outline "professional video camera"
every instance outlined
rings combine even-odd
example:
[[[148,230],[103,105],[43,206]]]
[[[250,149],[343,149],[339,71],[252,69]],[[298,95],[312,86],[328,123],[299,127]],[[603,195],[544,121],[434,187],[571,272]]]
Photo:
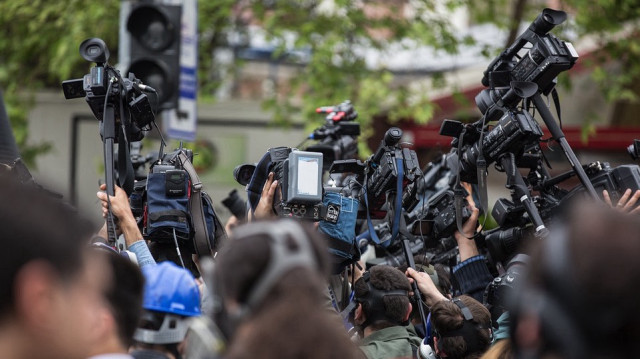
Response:
[[[149,128],[150,124],[155,122],[155,117],[148,99],[144,92],[157,92],[152,88],[143,84],[131,73],[126,79],[121,76],[118,70],[108,64],[109,51],[103,40],[96,38],[91,38],[82,42],[79,49],[81,55],[85,60],[96,63],[95,67],[91,68],[90,73],[79,79],[63,81],[62,86],[66,99],[84,97],[95,116],[100,122],[100,133],[103,140],[104,150],[105,180],[107,193],[112,196],[115,194],[114,153],[113,145],[117,142],[119,146],[118,155],[118,183],[129,195],[133,191],[134,179],[134,171],[129,152],[129,141],[140,141],[144,137],[143,129]],[[114,247],[116,240],[115,223],[110,209],[107,216],[108,240]]]
[[[193,151],[181,146],[177,150],[166,154],[161,151],[158,155],[159,159],[152,161],[149,171],[148,176],[135,182],[133,192],[130,196],[130,206],[145,239],[152,242],[174,244],[179,257],[181,257],[181,248],[188,253],[202,256],[213,255],[226,238],[223,227],[214,211],[212,201],[208,194],[203,190],[198,176],[192,164],[193,160]]]
[[[150,103],[145,92],[156,92],[152,88],[143,84],[131,72],[127,78],[123,78],[118,70],[108,64],[109,51],[104,41],[98,38],[91,38],[82,42],[80,46],[80,53],[85,60],[96,63],[95,67],[91,68],[90,73],[85,75],[82,79],[75,79],[63,81],[62,86],[66,99],[84,97],[96,118],[101,121],[107,116],[114,116],[117,125],[123,126],[125,133],[117,132],[114,137],[116,144],[123,135],[125,141],[139,141],[145,136],[141,130],[147,128],[155,119]],[[100,134],[105,137],[104,133]]]
[[[308,139],[314,140],[318,140],[319,142],[306,147],[305,151],[314,152],[319,152],[323,154],[323,171],[327,171],[331,166],[334,161],[354,158],[358,156],[357,138],[360,134],[360,125],[355,121],[358,115],[350,101],[346,101],[336,106],[325,106],[317,108],[316,112],[320,114],[327,114],[325,118],[325,125],[315,130],[309,135]]]
[[[554,89],[558,74],[571,68],[578,59],[578,55],[571,43],[558,39],[553,35],[549,33],[554,27],[564,22],[567,17],[565,12],[546,8],[517,39],[514,43],[491,62],[484,74],[482,84],[490,88],[481,91],[476,97],[476,103],[481,112],[485,115],[485,122],[493,121],[500,117],[500,108],[512,109],[520,101],[523,96],[506,96],[511,82],[528,82],[535,83],[542,94],[547,95]],[[525,54],[518,54],[528,43],[532,45]]]
[[[422,174],[415,151],[400,146],[399,142],[402,136],[402,130],[393,126],[386,133],[377,151],[363,163],[356,159],[335,161],[329,171],[331,173],[351,173],[355,175],[350,177],[345,187],[348,195],[360,199],[360,203],[365,205],[366,211],[362,217],[369,216],[374,219],[384,218],[389,207],[387,197],[392,191],[396,193],[396,205],[398,209],[403,207],[403,202],[409,203],[411,198],[415,198],[417,194],[417,187],[414,183]]]
[[[455,171],[460,181],[478,183],[481,207],[486,210],[486,169],[488,164],[496,162],[496,169],[507,174],[506,187],[511,190],[511,199],[501,198],[495,203],[492,214],[500,228],[483,232],[479,239],[498,268],[515,254],[523,239],[532,236],[543,238],[548,234],[547,228],[570,201],[585,194],[597,200],[603,189],[607,189],[615,202],[626,188],[640,189],[640,167],[629,165],[611,169],[609,165],[598,162],[583,166],[577,159],[541,95],[553,95],[558,109],[557,95],[554,90],[556,76],[574,65],[578,56],[570,43],[558,39],[548,32],[567,18],[565,12],[545,9],[518,39],[491,63],[484,74],[483,84],[489,88],[481,91],[476,97],[476,104],[484,116],[477,123],[465,124],[453,121],[445,121],[441,128],[441,134],[454,137],[452,148],[446,160]],[[528,110],[531,103],[551,133],[551,138],[559,144],[572,167],[572,171],[553,177],[549,174],[540,144],[543,132]],[[558,185],[576,175],[582,183],[569,191]],[[456,201],[456,217],[459,216],[460,201]],[[520,174],[520,169],[529,170],[526,175]],[[497,121],[493,128],[488,122]],[[528,50],[523,54],[517,54],[522,50]]]
[[[408,230],[415,235],[420,235],[425,241],[427,248],[436,247],[440,241],[452,236],[456,229],[456,214],[454,204],[455,173],[449,167],[447,155],[443,155],[428,164],[423,171],[423,175],[412,185],[417,186],[417,196],[404,202],[403,206],[407,211],[406,219]],[[464,199],[462,211],[463,223],[470,217],[471,213],[467,207],[468,203]]]
[[[321,212],[323,195],[322,173],[323,153],[302,151],[285,147],[278,147],[269,149],[271,160],[270,172],[274,172],[274,178],[279,183],[274,202],[274,207],[279,216],[303,218],[319,221],[323,216]]]

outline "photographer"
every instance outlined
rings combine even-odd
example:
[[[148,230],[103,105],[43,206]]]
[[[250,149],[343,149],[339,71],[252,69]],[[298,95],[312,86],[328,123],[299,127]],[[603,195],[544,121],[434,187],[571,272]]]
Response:
[[[89,222],[82,219],[67,205],[38,189],[16,183],[12,177],[0,176],[0,237],[3,241],[3,249],[0,254],[0,352],[3,359],[57,358],[64,359],[84,359],[89,355],[99,335],[96,327],[100,320],[105,283],[109,281],[110,272],[100,271],[107,264],[95,253],[88,250],[86,244],[91,236],[92,228]]]
[[[142,269],[145,277],[144,300],[142,305],[144,309],[141,320],[134,335],[135,343],[131,352],[132,356],[137,359],[180,359],[182,355],[181,345],[186,336],[190,319],[201,315],[200,300],[200,295],[197,283],[188,271],[175,265],[171,262],[163,262],[155,266],[148,266]]]
[[[413,330],[412,326],[407,327],[412,308],[408,295],[411,288],[409,282],[402,272],[392,267],[384,265],[378,265],[373,267],[355,282],[354,290],[357,306],[354,313],[354,324],[359,328],[363,335],[360,347],[369,359],[379,358],[416,357],[421,340]]]
[[[640,339],[637,284],[640,279],[640,268],[636,257],[640,250],[640,226],[635,215],[622,214],[618,211],[593,202],[579,202],[572,207],[563,227],[554,229],[546,240],[537,242],[532,250],[531,266],[523,284],[516,292],[518,294],[511,309],[512,339],[517,355],[536,357],[552,356],[558,358],[629,358],[638,356]]]
[[[133,336],[142,313],[142,306],[144,279],[137,265],[108,246],[99,243],[93,245],[94,250],[104,259],[111,273],[109,283],[104,294],[105,304],[100,314],[100,322],[96,329],[100,332],[99,340],[93,345],[91,359],[134,359],[128,353],[130,347],[133,343]]]
[[[416,282],[426,304],[430,308],[431,316],[431,322],[434,332],[434,343],[436,355],[449,358],[463,358],[467,359],[480,357],[491,343],[491,317],[489,312],[481,303],[470,297],[464,295],[450,300],[441,294],[428,274],[423,272],[418,272],[409,267],[406,273],[410,281]]]
[[[481,302],[485,288],[493,279],[485,262],[485,257],[479,253],[475,241],[472,237],[476,230],[477,222],[479,214],[479,210],[476,206],[472,194],[472,185],[463,182],[462,184],[468,194],[466,198],[471,212],[471,216],[464,224],[462,229],[463,233],[455,231],[454,236],[457,243],[460,257],[459,262],[453,269],[453,282],[456,283],[460,294],[466,294]]]
[[[214,285],[212,297],[218,301],[214,307],[214,320],[228,343],[225,358],[345,358],[358,358],[363,356],[350,340],[336,315],[327,308],[323,294],[329,267],[326,248],[315,232],[299,223],[288,218],[272,222],[254,222],[239,227],[234,231],[233,238],[219,255],[211,281]]]

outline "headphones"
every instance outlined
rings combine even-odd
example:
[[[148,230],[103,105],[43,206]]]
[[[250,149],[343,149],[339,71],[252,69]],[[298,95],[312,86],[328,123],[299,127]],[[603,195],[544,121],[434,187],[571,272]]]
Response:
[[[307,235],[299,223],[291,219],[283,219],[273,222],[257,222],[244,225],[235,229],[233,235],[236,241],[256,236],[265,236],[269,245],[270,255],[270,260],[248,295],[245,303],[238,303],[240,307],[230,310],[224,304],[224,294],[219,291],[220,286],[213,283],[212,289],[213,313],[222,314],[224,319],[230,321],[231,328],[220,327],[229,340],[238,324],[250,315],[255,308],[261,303],[269,292],[283,276],[295,268],[306,268],[316,271],[319,267],[318,260]],[[210,268],[208,277],[214,279],[215,268]]]
[[[368,290],[366,295],[360,297],[356,295],[353,302],[363,304],[363,309],[366,302],[367,306],[366,321],[361,325],[362,329],[378,321],[388,321],[392,323],[396,321],[387,317],[384,301],[384,297],[393,296],[397,296],[408,297],[408,291],[399,289],[391,290],[382,290],[377,288],[371,284],[371,276],[370,271],[366,271],[359,280],[363,280],[367,286]],[[404,326],[408,325],[408,320],[399,323]]]
[[[560,226],[552,231],[542,244],[542,279],[544,288],[537,288],[527,283],[518,291],[519,295],[514,302],[515,310],[512,311],[513,320],[511,322],[510,334],[512,338],[516,339],[516,329],[520,317],[525,314],[537,317],[540,323],[540,330],[544,335],[544,340],[548,347],[552,347],[562,352],[565,358],[584,358],[588,356],[586,341],[580,329],[567,313],[568,307],[556,298],[562,298],[563,303],[580,303],[575,299],[576,293],[575,283],[570,279],[572,275],[566,228]],[[520,350],[516,344],[516,355],[523,355]],[[585,316],[590,311],[584,311]]]
[[[491,329],[491,324],[487,327],[473,321],[474,318],[470,310],[459,298],[456,298],[451,301],[458,306],[463,316],[464,320],[461,327],[442,333],[434,329],[433,330],[435,336],[438,340],[437,348],[442,352],[446,352],[443,348],[443,341],[440,339],[454,337],[463,337],[466,344],[466,353],[468,354],[478,352],[484,350],[479,340],[479,331],[483,329],[489,329],[490,335],[490,343],[493,337],[493,332]]]

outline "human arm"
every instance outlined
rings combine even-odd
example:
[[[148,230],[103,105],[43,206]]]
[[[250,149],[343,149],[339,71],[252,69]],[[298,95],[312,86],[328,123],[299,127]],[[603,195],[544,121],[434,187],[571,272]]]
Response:
[[[467,200],[471,214],[470,218],[465,222],[462,229],[463,233],[456,231],[454,235],[458,246],[460,257],[460,261],[453,269],[453,276],[461,294],[466,294],[481,302],[484,289],[494,279],[485,262],[485,257],[480,254],[477,248],[475,240],[470,239],[475,233],[479,214],[479,210],[475,205],[472,195],[472,189],[471,185],[467,183],[462,183],[468,193]]]
[[[416,283],[426,305],[429,307],[442,300],[448,300],[444,295],[442,295],[431,278],[427,273],[422,272],[418,272],[412,268],[408,267],[405,273],[411,283],[415,282]]]
[[[136,254],[140,267],[150,264],[156,264],[144,240],[134,216],[131,210],[126,192],[116,185],[115,190],[115,196],[109,196],[109,201],[107,200],[106,185],[100,185],[101,191],[97,193],[97,197],[100,199],[102,207],[103,217],[107,216],[110,201],[111,205],[111,210],[113,214],[118,220],[119,227],[125,239],[127,249]]]
[[[462,182],[462,186],[464,187],[468,194],[466,198],[468,203],[468,207],[471,212],[469,219],[462,225],[462,233],[457,230],[455,231],[454,236],[458,246],[460,257],[460,262],[463,262],[472,257],[479,255],[479,252],[476,245],[475,240],[469,238],[473,237],[475,232],[479,215],[479,210],[475,205],[472,194],[472,188],[470,184]]]

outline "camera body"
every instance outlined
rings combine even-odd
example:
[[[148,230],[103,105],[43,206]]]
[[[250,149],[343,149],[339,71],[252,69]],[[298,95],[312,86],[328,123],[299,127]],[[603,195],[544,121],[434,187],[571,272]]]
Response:
[[[476,164],[481,150],[487,164],[491,164],[507,153],[514,153],[517,157],[523,153],[528,144],[539,142],[543,135],[542,129],[529,113],[525,111],[507,111],[494,127],[488,130],[489,126],[485,126],[486,133],[480,143],[480,133],[483,125],[481,121],[466,126],[456,121],[444,120],[439,134],[456,137],[452,144],[454,148],[450,154],[449,162],[459,162],[461,180],[470,183],[477,183],[477,169]],[[455,148],[459,141],[458,137],[464,128],[465,132],[461,152]]]
[[[334,161],[355,158],[358,153],[357,138],[360,134],[360,125],[356,121],[358,114],[349,100],[335,106],[325,106],[317,108],[316,112],[320,114],[327,114],[325,118],[325,125],[314,130],[309,139],[320,141],[309,146],[304,150],[312,152],[318,152],[322,153],[324,157],[323,166],[323,171],[328,171]]]
[[[274,207],[276,213],[283,217],[292,217],[317,221],[322,220],[322,209],[323,192],[322,175],[323,153],[302,151],[285,147],[278,147],[269,150],[271,158],[271,170],[274,174],[274,179],[279,182]]]
[[[613,168],[607,162],[601,163],[598,162],[588,168],[587,170],[590,180],[597,192],[601,195],[603,190],[607,190],[613,203],[617,202],[626,189],[630,189],[634,192],[640,188],[640,167],[637,165],[623,165]],[[562,200],[561,206],[584,194],[584,186],[580,185],[571,190]]]
[[[370,219],[383,219],[387,213],[386,205],[388,201],[387,194],[397,190],[399,176],[401,181],[402,193],[402,208],[409,211],[408,206],[414,205],[418,201],[417,197],[418,187],[415,183],[423,176],[415,151],[402,147],[398,144],[402,136],[402,131],[398,128],[392,127],[386,132],[385,136],[376,152],[363,163],[355,159],[342,160],[334,161],[329,171],[331,173],[350,173],[354,175],[344,176],[344,190],[348,191],[347,196],[358,198],[361,206],[358,217],[366,219],[367,213],[363,205],[367,205]]]
[[[84,41],[80,46],[80,53],[86,60],[96,62],[96,66],[90,69],[90,72],[81,79],[66,80],[62,82],[63,91],[66,99],[85,97],[88,104],[94,115],[98,120],[102,121],[105,115],[104,111],[108,104],[112,106],[117,128],[121,121],[125,121],[128,141],[139,141],[145,136],[141,130],[155,120],[151,105],[146,94],[141,91],[142,83],[130,72],[128,77],[122,77],[118,70],[107,64],[109,53],[105,43],[101,39],[93,38]],[[128,121],[129,115],[133,121]],[[118,143],[118,136],[114,140]]]

